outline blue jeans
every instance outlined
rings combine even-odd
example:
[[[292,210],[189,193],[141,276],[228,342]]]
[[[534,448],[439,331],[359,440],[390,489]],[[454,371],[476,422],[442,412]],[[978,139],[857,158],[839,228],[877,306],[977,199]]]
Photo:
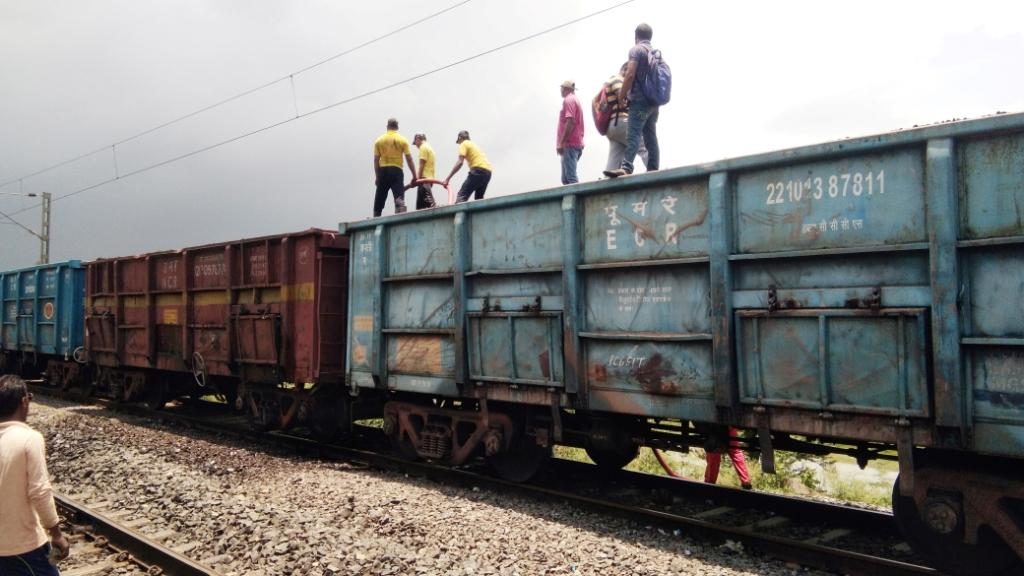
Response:
[[[579,160],[582,155],[583,148],[567,148],[562,149],[561,160],[561,181],[563,185],[578,183],[577,170],[577,165]]]
[[[637,102],[631,101],[629,105],[629,115],[626,147],[621,167],[628,173],[633,173],[633,162],[640,148],[641,136],[647,149],[648,159],[646,165],[648,171],[658,170],[659,166],[660,154],[656,131],[659,110],[658,106],[651,106],[645,102]]]
[[[60,576],[58,569],[50,562],[48,556],[51,545],[47,543],[37,549],[15,556],[0,556],[0,575],[7,576]]]

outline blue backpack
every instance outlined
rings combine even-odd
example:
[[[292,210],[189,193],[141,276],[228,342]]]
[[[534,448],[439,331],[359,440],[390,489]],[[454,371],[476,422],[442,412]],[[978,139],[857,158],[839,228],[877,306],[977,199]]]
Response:
[[[642,93],[647,101],[651,104],[660,106],[670,102],[672,77],[670,67],[662,58],[660,50],[652,49],[648,53],[647,70],[642,86]]]

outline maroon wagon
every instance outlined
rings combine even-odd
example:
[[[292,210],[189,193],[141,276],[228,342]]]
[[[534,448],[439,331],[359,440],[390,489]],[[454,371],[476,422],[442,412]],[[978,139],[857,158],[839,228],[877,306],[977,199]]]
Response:
[[[171,251],[93,261],[87,264],[86,349],[97,368],[95,386],[118,399],[142,400],[161,407],[171,397],[187,394],[221,394],[246,411],[263,427],[287,426],[310,414],[316,403],[309,400],[337,394],[344,377],[345,329],[348,265],[348,239],[336,232],[314,229],[301,232],[200,246]]]

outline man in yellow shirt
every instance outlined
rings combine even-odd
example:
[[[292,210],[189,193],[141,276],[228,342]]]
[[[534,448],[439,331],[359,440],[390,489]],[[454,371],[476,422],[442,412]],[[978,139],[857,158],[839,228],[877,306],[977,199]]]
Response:
[[[373,209],[374,217],[380,216],[386,202],[388,190],[393,194],[396,214],[406,212],[405,195],[402,160],[404,156],[414,181],[417,173],[413,162],[408,141],[398,133],[398,119],[390,118],[387,123],[387,131],[376,140],[374,146],[374,165],[376,190]]]
[[[433,149],[427,142],[427,138],[425,134],[421,133],[416,133],[413,144],[419,149],[419,165],[418,180],[429,179],[435,179],[435,154]],[[417,188],[417,192],[416,209],[432,208],[436,206],[435,200],[432,194],[432,184],[420,183]]]
[[[0,376],[0,576],[59,576],[59,572],[49,559],[51,545],[59,558],[67,557],[70,544],[61,531],[45,460],[44,437],[26,424],[31,397],[23,380],[15,375]]]
[[[456,203],[466,202],[472,193],[477,200],[483,199],[492,174],[492,167],[484,154],[476,144],[470,140],[469,132],[464,130],[458,133],[456,142],[459,146],[459,157],[451,172],[444,182],[447,187],[451,179],[461,168],[464,161],[469,163],[469,175],[461,187],[456,199]]]

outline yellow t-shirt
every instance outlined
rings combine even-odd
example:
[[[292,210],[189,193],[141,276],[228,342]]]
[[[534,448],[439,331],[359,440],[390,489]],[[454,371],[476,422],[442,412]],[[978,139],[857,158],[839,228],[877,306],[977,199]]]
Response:
[[[408,141],[395,130],[389,130],[376,140],[374,146],[374,153],[375,157],[379,157],[379,165],[382,167],[403,167],[403,156],[410,153],[410,147]]]
[[[470,168],[483,168],[491,172],[492,168],[487,158],[477,145],[470,140],[464,140],[459,147],[459,156],[465,157],[469,164]]]
[[[421,142],[419,149],[419,159],[424,162],[421,177],[431,179],[435,178],[435,153],[431,146],[426,142]]]

